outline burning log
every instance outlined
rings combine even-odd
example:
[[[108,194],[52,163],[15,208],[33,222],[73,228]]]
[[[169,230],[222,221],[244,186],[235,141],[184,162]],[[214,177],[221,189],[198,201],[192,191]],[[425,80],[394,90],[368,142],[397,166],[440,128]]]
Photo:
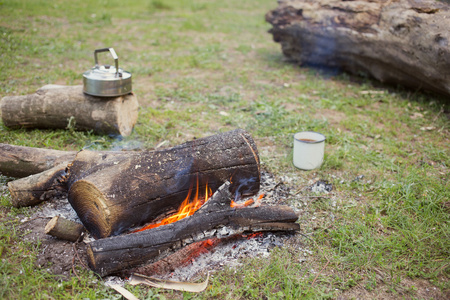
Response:
[[[147,264],[160,255],[171,250],[180,248],[194,242],[202,241],[215,236],[220,237],[225,237],[246,232],[273,231],[299,231],[299,224],[295,223],[298,217],[290,207],[284,206],[259,206],[261,207],[231,208],[213,212],[204,212],[200,210],[192,216],[170,224],[131,234],[97,240],[87,245],[88,261],[91,269],[103,276],[119,272],[125,269]]]
[[[49,221],[45,227],[45,233],[64,240],[75,242],[80,238],[84,230],[83,225],[66,219],[59,216],[55,216]]]
[[[22,178],[34,174],[40,173],[61,164],[67,164],[75,158],[77,152],[73,151],[64,151],[40,148],[16,146],[0,143],[0,174],[11,177]]]
[[[259,189],[260,175],[258,154],[256,146],[250,135],[241,129],[191,141],[175,147],[163,150],[126,153],[101,153],[89,151],[80,151],[68,170],[67,185],[69,201],[88,231],[97,239],[119,234],[131,228],[153,221],[157,218],[174,212],[182,202],[192,196],[205,199],[227,180],[232,180],[231,191],[243,195],[254,195]]]
[[[13,128],[60,128],[65,129],[70,125],[79,130],[92,130],[97,133],[102,134],[110,134],[126,136],[130,135],[137,120],[139,105],[135,94],[129,94],[124,96],[103,98],[91,96],[83,93],[83,86],[69,86],[47,85],[37,90],[35,94],[20,96],[7,96],[2,99],[0,107],[3,122],[5,126]]]
[[[303,65],[316,65],[342,69],[355,74],[366,73],[383,82],[405,85],[414,89],[423,88],[450,96],[450,90],[450,17],[450,6],[442,1],[426,0],[420,1],[398,0],[372,0],[350,1],[328,0],[284,0],[279,2],[278,8],[266,14],[266,20],[274,26],[270,31],[275,41],[280,43],[284,54],[289,58]]]

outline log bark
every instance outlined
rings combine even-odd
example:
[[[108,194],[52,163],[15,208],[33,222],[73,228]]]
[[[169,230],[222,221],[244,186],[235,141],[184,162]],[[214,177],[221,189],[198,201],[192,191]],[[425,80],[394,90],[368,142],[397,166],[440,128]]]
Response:
[[[145,151],[129,153],[100,153],[88,151],[79,152],[68,171],[67,186],[69,201],[88,231],[97,239],[119,234],[129,229],[154,220],[158,217],[174,212],[186,197],[190,189],[198,184],[198,190],[202,193],[208,187],[214,191],[227,180],[232,180],[231,192],[246,195],[254,195],[259,189],[260,175],[258,154],[256,146],[250,135],[242,129],[195,140],[172,148],[158,151]]]
[[[342,69],[354,74],[366,73],[382,82],[405,85],[416,90],[421,88],[450,96],[450,7],[446,2],[430,0],[415,1],[411,0],[367,0],[351,1],[329,0],[281,0],[277,9],[266,13],[266,20],[274,26],[269,32],[273,34],[274,42],[280,42],[284,55],[302,65],[316,65]]]
[[[60,196],[67,196],[67,191],[61,183],[64,179],[66,175],[66,171],[67,164],[63,163],[48,170],[16,180],[8,182],[8,187],[11,197],[11,204],[15,207],[22,207],[36,205],[48,199]]]
[[[72,221],[71,221],[59,216],[55,216],[49,221],[45,227],[45,233],[53,236],[60,239],[65,240],[72,242],[76,242],[81,236],[84,230],[84,226],[82,224]]]
[[[102,276],[119,272],[125,269],[147,264],[154,258],[159,256],[166,251],[180,248],[194,242],[202,241],[214,236],[219,237],[226,237],[245,232],[266,231],[299,231],[299,224],[295,223],[298,217],[289,206],[260,206],[260,207],[232,208],[214,212],[195,214],[187,218],[174,223],[135,233],[97,240],[87,245],[88,261],[90,268]]]
[[[130,135],[138,117],[138,106],[137,97],[133,94],[129,94],[124,96],[103,98],[91,96],[83,93],[82,86],[63,86],[50,85],[40,88],[35,94],[20,96],[8,96],[3,98],[0,106],[2,118],[4,125],[11,128],[60,128],[64,129],[71,125],[78,130],[92,130],[96,133],[101,134],[109,134],[126,136]]]
[[[61,164],[67,164],[75,158],[77,151],[64,151],[40,148],[9,145],[0,143],[0,174],[6,176],[20,178],[35,174],[40,173]]]

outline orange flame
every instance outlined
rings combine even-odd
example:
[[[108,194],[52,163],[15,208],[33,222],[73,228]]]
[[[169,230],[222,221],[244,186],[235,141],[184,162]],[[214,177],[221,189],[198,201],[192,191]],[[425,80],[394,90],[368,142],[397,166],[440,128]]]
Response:
[[[251,205],[255,202],[252,197],[251,199],[247,200],[243,203],[237,203],[232,200],[231,203],[230,207],[233,208],[241,208],[246,207]],[[261,202],[261,199],[266,195],[262,194],[261,194],[256,201],[256,204],[258,206],[260,206]]]
[[[188,192],[188,194],[185,199],[181,204],[178,210],[175,214],[171,215],[157,223],[153,223],[132,232],[137,232],[158,227],[164,225],[170,224],[180,220],[193,214],[210,198],[212,194],[212,190],[206,184],[204,197],[199,196],[199,183],[197,178],[196,190],[195,195],[191,202],[191,196],[193,188],[191,187]]]
[[[205,203],[207,202],[212,195],[212,191],[206,183],[205,189],[204,196],[199,196],[199,182],[197,177],[197,182],[196,186],[195,195],[191,201],[191,196],[193,189],[192,185],[185,199],[181,204],[177,212],[171,215],[156,223],[152,223],[145,226],[139,229],[132,231],[133,233],[142,231],[173,223],[192,215]],[[243,203],[237,203],[232,200],[230,206],[232,208],[240,208],[247,207],[255,203],[255,206],[261,206],[261,199],[266,195],[261,194],[255,202],[252,198],[247,200]]]

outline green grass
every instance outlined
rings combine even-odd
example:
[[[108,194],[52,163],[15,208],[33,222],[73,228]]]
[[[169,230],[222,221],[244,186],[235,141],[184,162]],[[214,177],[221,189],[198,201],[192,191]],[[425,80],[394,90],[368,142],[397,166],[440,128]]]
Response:
[[[437,288],[443,298],[450,293],[450,229],[450,196],[449,103],[440,96],[381,85],[368,79],[297,66],[284,60],[279,45],[273,42],[263,15],[277,5],[276,0],[225,1],[139,0],[125,3],[117,0],[56,1],[4,0],[0,4],[0,97],[28,94],[46,84],[81,85],[81,74],[93,66],[93,49],[113,46],[119,56],[121,67],[133,74],[133,86],[141,106],[138,121],[131,136],[120,139],[67,129],[51,130],[10,130],[0,120],[0,143],[66,150],[128,148],[153,148],[163,143],[164,147],[173,146],[194,138],[238,128],[247,129],[257,142],[263,166],[291,188],[293,194],[285,200],[302,211],[300,218],[302,233],[287,241],[285,246],[272,252],[268,259],[255,258],[243,260],[239,269],[226,269],[214,274],[207,291],[199,295],[126,286],[142,299],[170,298],[235,299],[281,299],[354,297],[381,298],[423,298],[425,288]],[[0,177],[0,299],[67,299],[120,299],[119,295],[102,285],[102,281],[89,271],[79,269],[70,281],[60,281],[46,271],[34,266],[40,245],[26,242],[21,238],[24,233],[17,230],[20,218],[31,213],[33,208],[12,209],[5,183],[13,178]],[[309,172],[297,170],[292,164],[292,135],[300,130],[313,130],[327,135],[325,161],[320,169]],[[335,187],[330,194],[320,198],[304,188],[317,178],[328,180]]]

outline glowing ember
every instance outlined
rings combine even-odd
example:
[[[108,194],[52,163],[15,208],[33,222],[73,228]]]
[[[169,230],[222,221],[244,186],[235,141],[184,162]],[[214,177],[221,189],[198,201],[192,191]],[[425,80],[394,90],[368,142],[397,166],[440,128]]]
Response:
[[[251,199],[244,201],[246,202],[241,203],[237,203],[232,200],[230,206],[233,208],[239,208],[246,207],[251,205],[255,202],[252,197]],[[256,201],[256,204],[258,207],[261,203],[261,199],[266,195],[262,194],[261,194]]]
[[[170,216],[157,223],[150,224],[144,227],[132,232],[137,232],[158,227],[164,225],[170,224],[189,216],[193,215],[212,195],[212,191],[206,183],[204,196],[199,196],[199,183],[197,178],[197,182],[195,195],[191,201],[191,196],[193,188],[191,187],[188,192],[188,194],[184,201],[181,204],[177,212]]]
[[[252,233],[247,235],[243,235],[243,237],[247,238],[247,240],[254,238],[263,237],[263,233],[261,232],[254,232],[256,233]]]

